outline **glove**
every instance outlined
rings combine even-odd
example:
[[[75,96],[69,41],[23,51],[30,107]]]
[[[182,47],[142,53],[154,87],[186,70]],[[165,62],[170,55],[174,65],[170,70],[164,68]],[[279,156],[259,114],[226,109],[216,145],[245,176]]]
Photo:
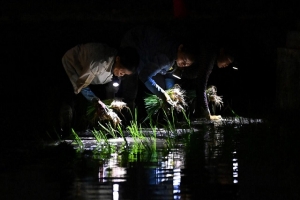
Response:
[[[222,119],[221,115],[210,115],[210,120],[221,120]]]
[[[170,104],[171,105],[173,105],[173,102],[169,95],[165,92],[163,92],[163,93],[165,97],[166,102]]]
[[[156,84],[155,86],[158,90],[159,91],[164,94],[165,98],[165,101],[171,105],[172,106],[174,106],[174,102],[173,101],[170,97],[165,91],[166,90],[163,90],[160,86]]]
[[[93,98],[92,101],[95,107],[96,107],[96,111],[99,117],[100,116],[101,116],[107,113],[108,111],[108,109],[106,105],[98,98]]]

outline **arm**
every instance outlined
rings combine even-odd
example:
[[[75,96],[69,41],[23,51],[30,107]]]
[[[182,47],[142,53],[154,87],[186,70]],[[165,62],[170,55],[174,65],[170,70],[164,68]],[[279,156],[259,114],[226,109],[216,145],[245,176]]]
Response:
[[[183,71],[183,78],[190,79],[194,79],[194,87],[196,91],[196,115],[199,117],[204,117],[208,119],[210,119],[210,112],[207,99],[206,92],[207,83],[212,70],[215,63],[215,58],[216,58],[214,53],[204,49],[203,48],[202,52],[199,57],[197,62],[192,66],[188,68]]]
[[[105,71],[107,66],[111,66],[113,62],[113,53],[112,49],[101,44],[95,43],[89,43],[91,44],[78,45],[66,52],[62,59],[63,66],[72,84],[74,89],[74,93],[77,94],[81,93],[88,101],[96,101],[104,108],[106,107],[92,91],[89,87],[88,87],[93,80],[97,74],[102,74],[102,71]],[[103,54],[107,52],[107,54]]]
[[[207,67],[203,66],[200,69],[199,77],[195,80],[197,80],[196,88],[197,102],[196,112],[197,112],[201,115],[207,119],[212,120],[217,120],[221,119],[221,116],[217,115],[211,115],[209,108],[207,95],[206,92],[207,88],[207,84],[208,80],[213,68],[215,58],[212,58],[210,62],[207,65]]]
[[[93,99],[98,99],[98,98],[92,91],[89,87],[85,87],[87,88],[83,88],[80,93],[89,101],[91,101],[89,102],[93,101]]]
[[[153,93],[155,94],[159,97],[167,102],[171,105],[174,106],[174,102],[173,101],[170,97],[165,91],[164,89],[163,89],[157,84],[156,83],[152,78],[151,80],[149,80],[145,82],[145,86]]]
[[[166,73],[172,64],[169,61],[168,57],[162,54],[161,54],[156,56],[151,60],[152,61],[145,64],[139,74],[139,78],[152,93],[160,97],[163,97],[164,90],[159,86],[157,84],[153,78],[155,76],[159,73],[164,74]]]
[[[169,103],[172,106],[174,106],[174,103],[170,97],[161,86],[158,85],[152,77],[153,77],[157,74],[160,73],[164,74],[167,70],[165,70],[169,68],[168,64],[167,66],[161,69],[155,70],[155,71],[151,73],[151,67],[147,67],[148,71],[150,75],[143,77],[143,73],[147,74],[147,70],[142,71],[142,76],[140,77],[142,81],[143,81],[145,85],[152,93],[156,95],[160,98],[165,102]],[[152,68],[153,69],[155,69],[155,65],[157,67],[155,64]]]
[[[210,115],[210,111],[209,109],[207,97],[206,93],[207,83],[212,70],[211,71],[212,66],[207,67],[209,68],[205,68],[202,66],[199,67],[203,67],[200,71],[199,75],[196,79],[196,101],[197,103],[196,112],[206,118],[209,119]]]

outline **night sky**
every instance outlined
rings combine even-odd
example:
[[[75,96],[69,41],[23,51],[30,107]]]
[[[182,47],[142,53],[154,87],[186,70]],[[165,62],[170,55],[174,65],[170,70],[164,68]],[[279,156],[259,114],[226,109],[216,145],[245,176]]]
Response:
[[[68,0],[64,1],[50,0],[40,1],[32,0],[22,1],[12,0],[0,3],[1,49],[1,56],[0,65],[4,71],[1,83],[2,101],[1,112],[2,126],[8,130],[15,128],[14,124],[17,120],[18,128],[23,131],[29,131],[36,128],[43,129],[51,123],[57,99],[56,92],[59,86],[62,71],[61,58],[68,49],[80,43],[91,42],[104,42],[117,47],[125,31],[137,25],[144,24],[153,25],[164,30],[178,33],[180,35],[188,35],[198,39],[228,36],[239,49],[239,71],[228,69],[223,71],[215,70],[208,82],[217,85],[219,95],[223,95],[225,102],[232,102],[239,114],[248,114],[249,109],[262,113],[271,110],[274,105],[277,48],[285,46],[287,32],[293,30],[299,30],[300,25],[298,8],[294,1],[245,1],[229,0],[225,1],[211,0],[198,1],[194,0],[185,1],[185,12],[174,12],[174,7],[176,0],[129,1],[113,0],[108,1],[84,0]],[[29,128],[28,124],[35,124]]]

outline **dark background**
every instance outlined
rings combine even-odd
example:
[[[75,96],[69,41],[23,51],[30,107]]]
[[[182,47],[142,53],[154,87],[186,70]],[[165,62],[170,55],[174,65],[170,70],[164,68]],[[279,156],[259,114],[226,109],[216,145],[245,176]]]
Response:
[[[61,58],[66,51],[79,43],[94,42],[104,42],[117,47],[124,33],[133,26],[144,24],[148,24],[179,35],[191,37],[196,40],[209,39],[230,38],[238,49],[238,56],[239,70],[235,71],[230,68],[221,70],[215,70],[210,78],[209,83],[218,86],[218,95],[222,95],[226,106],[229,105],[238,115],[246,117],[262,117],[273,114],[276,107],[275,103],[276,93],[276,70],[277,48],[285,46],[287,31],[299,30],[299,15],[297,3],[293,1],[239,1],[235,0],[219,1],[199,1],[195,0],[185,1],[186,12],[181,15],[174,11],[175,0],[160,0],[130,1],[112,0],[108,1],[98,0],[38,1],[34,0],[22,1],[14,1],[2,1],[0,5],[1,56],[0,65],[2,69],[1,90],[1,126],[5,132],[24,133],[49,131],[55,122],[59,105],[59,94],[64,74],[61,62]]]

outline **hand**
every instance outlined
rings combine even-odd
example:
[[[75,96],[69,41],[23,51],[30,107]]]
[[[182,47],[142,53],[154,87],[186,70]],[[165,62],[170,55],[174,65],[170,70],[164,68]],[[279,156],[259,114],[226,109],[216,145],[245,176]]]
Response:
[[[92,101],[93,102],[95,107],[96,107],[97,112],[99,116],[103,115],[103,114],[108,112],[108,109],[106,105],[98,98],[93,98]]]
[[[221,120],[222,119],[221,115],[210,115],[210,120]]]
[[[172,106],[173,106],[174,108],[175,104],[174,102],[166,92],[164,92],[165,98],[166,98],[166,102],[167,102]]]
[[[170,97],[165,91],[166,90],[163,90],[160,86],[156,84],[155,86],[158,90],[159,91],[163,94],[164,94],[166,101],[167,102],[172,106],[174,107],[175,105],[173,101]]]
[[[104,110],[108,110],[107,106],[99,99],[98,102],[99,106],[100,104],[101,106]]]

